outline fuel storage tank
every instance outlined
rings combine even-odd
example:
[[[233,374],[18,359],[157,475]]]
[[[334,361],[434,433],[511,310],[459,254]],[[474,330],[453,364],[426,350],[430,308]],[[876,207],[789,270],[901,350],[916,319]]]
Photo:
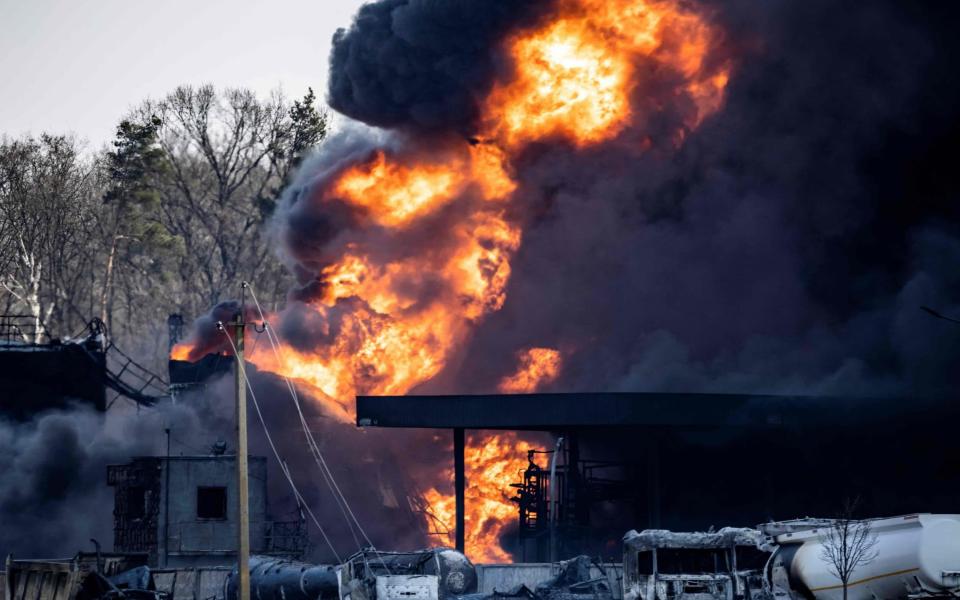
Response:
[[[960,515],[934,514],[916,514],[898,517],[867,520],[877,541],[872,551],[877,557],[853,571],[848,584],[848,600],[886,600],[931,597],[957,597],[960,592]],[[801,528],[774,536],[779,548],[771,559],[769,575],[776,586],[778,569],[784,571],[795,596],[825,600],[843,600],[842,582],[832,573],[830,563],[822,554],[830,521],[823,520],[807,529]]]

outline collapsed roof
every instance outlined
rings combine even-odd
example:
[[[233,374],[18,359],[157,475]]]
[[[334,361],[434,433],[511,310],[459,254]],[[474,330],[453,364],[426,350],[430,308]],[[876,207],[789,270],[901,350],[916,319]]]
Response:
[[[663,548],[729,548],[735,546],[748,546],[767,551],[772,551],[769,538],[759,531],[751,528],[742,528],[726,527],[714,532],[674,532],[667,530],[654,529],[641,531],[631,530],[625,534],[623,540],[624,546],[636,551],[645,551]]]

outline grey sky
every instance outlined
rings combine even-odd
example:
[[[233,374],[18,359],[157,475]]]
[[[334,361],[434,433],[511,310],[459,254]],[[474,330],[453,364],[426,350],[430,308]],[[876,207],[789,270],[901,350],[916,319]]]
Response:
[[[126,111],[147,97],[159,98],[181,83],[250,87],[264,94],[280,85],[288,96],[301,96],[309,85],[323,98],[330,39],[337,27],[346,26],[363,0],[153,0],[0,0],[0,136],[43,132],[74,132],[97,147],[110,140],[117,122]]]

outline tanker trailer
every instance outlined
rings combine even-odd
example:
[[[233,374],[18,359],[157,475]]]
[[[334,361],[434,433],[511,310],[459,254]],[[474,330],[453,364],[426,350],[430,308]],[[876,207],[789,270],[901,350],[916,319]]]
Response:
[[[329,565],[315,565],[272,557],[255,555],[250,557],[250,575],[251,597],[257,600],[339,600],[339,589],[337,568]],[[226,579],[224,585],[224,600],[237,600],[237,572],[235,568]]]
[[[366,550],[354,554],[341,565],[316,565],[264,556],[252,556],[250,560],[251,597],[256,600],[442,600],[475,592],[477,588],[477,576],[475,568],[463,554],[447,547],[411,552],[385,552]],[[237,573],[234,569],[225,582],[224,600],[237,600]]]
[[[877,542],[873,549],[874,559],[856,568],[848,583],[848,600],[888,600],[938,598],[960,598],[960,515],[916,514],[905,516],[867,520]],[[760,525],[760,529],[772,537],[778,547],[767,566],[765,574],[774,597],[796,600],[843,600],[842,582],[832,573],[830,564],[823,556],[824,539],[835,521],[823,519],[807,519]]]

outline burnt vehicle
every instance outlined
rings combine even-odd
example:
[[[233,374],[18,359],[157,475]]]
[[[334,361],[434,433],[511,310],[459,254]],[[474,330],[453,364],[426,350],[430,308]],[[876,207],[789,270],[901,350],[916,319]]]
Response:
[[[724,528],[716,532],[702,532],[680,533],[662,530],[629,531],[624,538],[623,600],[757,600],[771,597],[763,576],[765,565],[774,549],[769,543],[769,538],[758,530],[746,528]]]
[[[339,571],[341,600],[445,600],[475,592],[477,588],[476,569],[464,554],[449,548],[436,548],[414,552],[395,552],[361,551],[347,559]]]
[[[554,576],[536,583],[521,583],[502,589],[495,587],[490,591],[460,596],[457,600],[496,600],[500,599],[521,600],[622,600],[616,566],[599,564],[586,555],[582,555],[556,563],[557,572]]]
[[[867,531],[866,558],[854,567],[845,586],[824,549],[841,538],[830,535],[838,520],[808,518],[760,524],[756,529],[728,528],[706,533],[679,533],[661,530],[631,531],[624,538],[623,600],[844,600],[960,600],[960,515],[920,513],[894,517],[847,521]]]

